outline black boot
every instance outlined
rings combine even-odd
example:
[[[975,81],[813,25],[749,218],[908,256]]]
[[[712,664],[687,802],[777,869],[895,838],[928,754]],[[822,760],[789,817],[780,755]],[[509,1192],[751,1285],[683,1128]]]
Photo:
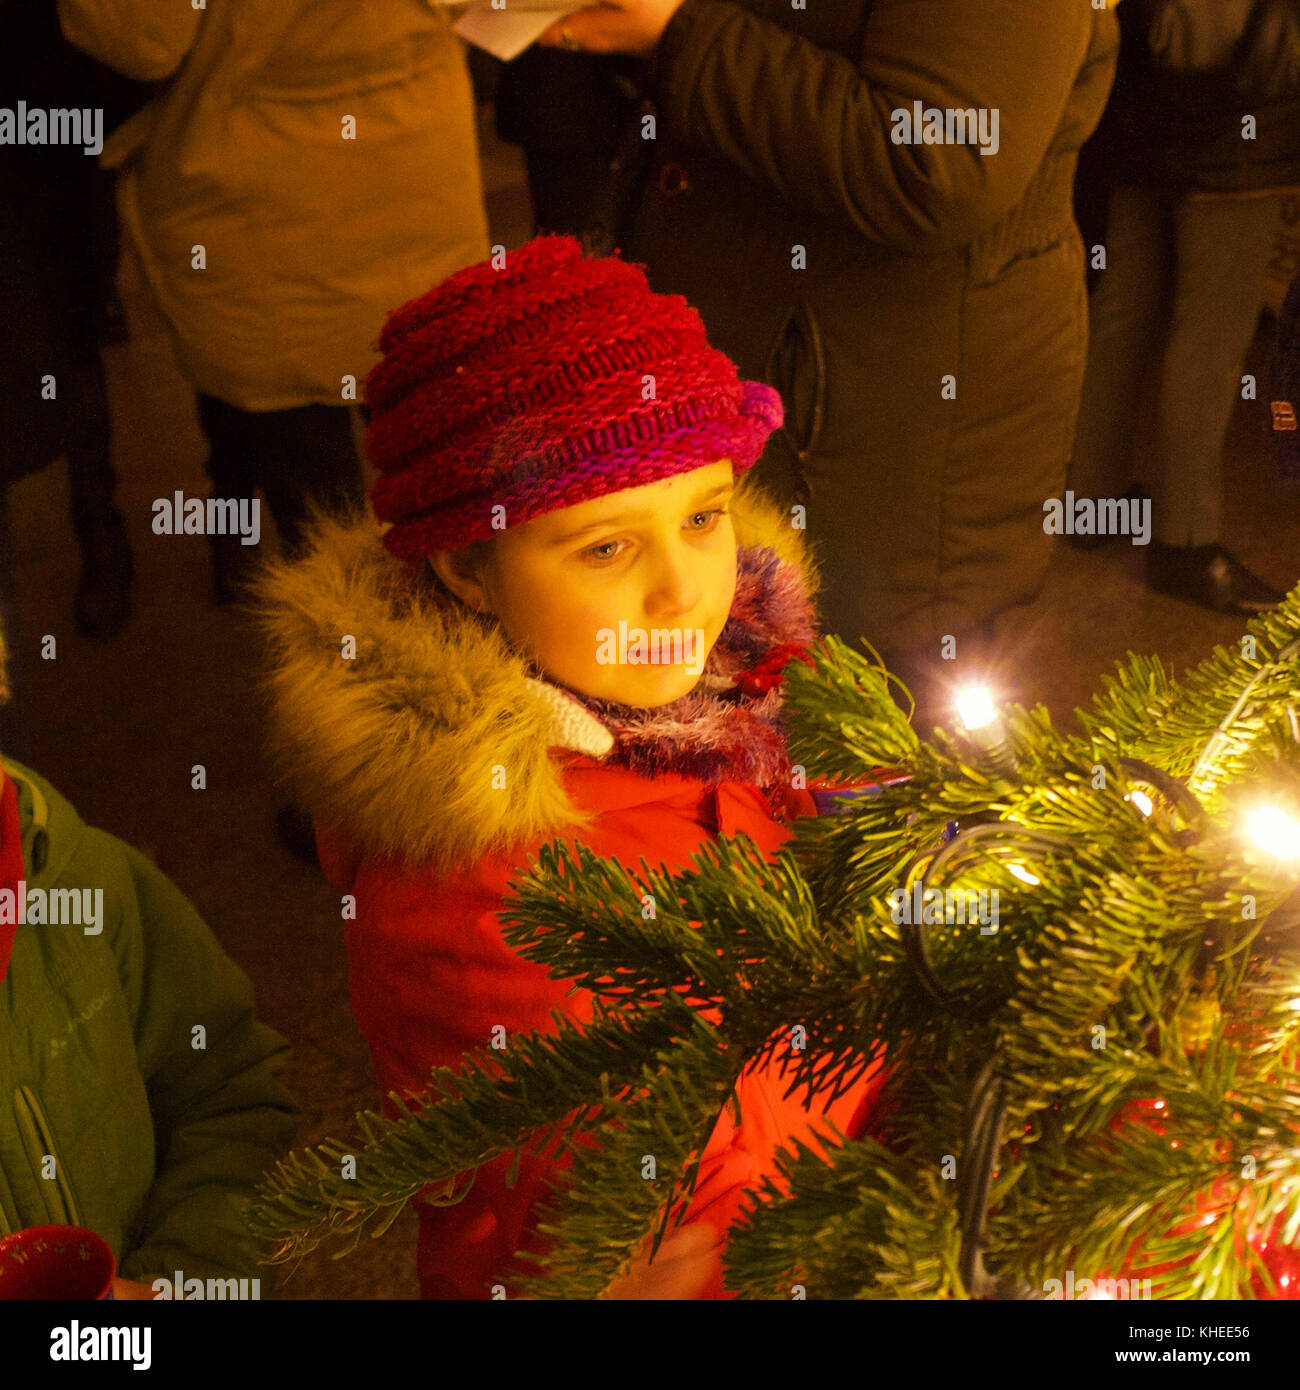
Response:
[[[77,627],[86,636],[107,640],[118,635],[130,612],[130,588],[133,576],[133,561],[121,514],[110,502],[100,509],[77,518],[75,528],[84,559],[77,589],[74,610]]]
[[[1220,545],[1216,544],[1194,547],[1178,547],[1151,541],[1147,557],[1147,585],[1153,590],[1218,612],[1249,616],[1263,612],[1281,602],[1285,595],[1269,586]]]

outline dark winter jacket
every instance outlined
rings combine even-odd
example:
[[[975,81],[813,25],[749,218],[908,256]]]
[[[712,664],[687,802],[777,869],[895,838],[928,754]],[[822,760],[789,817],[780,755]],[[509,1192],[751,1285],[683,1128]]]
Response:
[[[865,634],[888,655],[971,630],[990,615],[1038,592],[1054,542],[1042,529],[1042,500],[1063,490],[1087,348],[1082,254],[1071,201],[1077,152],[1098,121],[1112,80],[1118,37],[1114,16],[1084,0],[859,0],[795,8],[786,0],[685,0],[665,29],[652,69],[658,109],[654,159],[623,250],[647,265],[656,290],[679,292],[700,309],[713,342],[748,376],[767,380],[781,391],[788,419],[758,465],[759,478],[787,505],[802,501],[824,575],[823,617],[843,637]],[[998,146],[894,143],[916,101],[928,109],[997,112]]]
[[[1258,0],[1252,22],[1230,66],[1190,72],[1169,71],[1159,64],[1150,39],[1150,22],[1161,0],[1124,0],[1118,11],[1122,43],[1113,96],[1088,152],[1089,165],[1110,182],[1163,189],[1176,194],[1251,194],[1300,188],[1300,0]]]
[[[240,1204],[294,1141],[294,1107],[278,1076],[288,1053],[283,1039],[255,1018],[250,982],[222,950],[191,904],[170,880],[133,848],[82,821],[69,802],[42,777],[6,758],[7,779],[17,785],[17,811],[4,831],[20,835],[25,905],[34,891],[51,904],[59,893],[103,892],[97,929],[29,920],[17,925],[7,969],[0,977],[0,1236],[28,1226],[71,1223],[95,1230],[114,1250],[121,1276],[143,1283],[181,1273],[202,1279],[259,1277],[268,1289],[271,1271],[258,1265],[261,1250],[249,1234]],[[16,866],[7,832],[5,863]]]

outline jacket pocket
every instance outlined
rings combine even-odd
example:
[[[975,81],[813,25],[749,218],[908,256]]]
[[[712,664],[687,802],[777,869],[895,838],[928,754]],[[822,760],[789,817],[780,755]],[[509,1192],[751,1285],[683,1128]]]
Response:
[[[816,317],[806,300],[800,299],[792,306],[774,340],[765,368],[765,379],[781,396],[786,414],[781,430],[793,453],[796,489],[805,494],[809,491],[808,469],[821,437],[826,405],[826,376],[824,350]]]
[[[82,1225],[76,1201],[61,1157],[57,1154],[53,1136],[35,1091],[26,1085],[17,1087],[14,1096],[14,1106],[19,1134],[35,1180],[38,1184],[53,1224]],[[42,1171],[47,1158],[54,1162],[54,1178],[45,1178]]]

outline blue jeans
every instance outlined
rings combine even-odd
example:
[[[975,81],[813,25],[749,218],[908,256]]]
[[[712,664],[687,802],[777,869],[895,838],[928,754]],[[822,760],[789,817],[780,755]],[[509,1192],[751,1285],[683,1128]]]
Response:
[[[1174,546],[1208,545],[1222,539],[1222,446],[1241,383],[1241,365],[1258,320],[1264,278],[1280,215],[1279,196],[1191,199],[1133,187],[1116,187],[1110,194],[1106,240],[1107,263],[1090,298],[1090,345],[1068,486],[1079,496],[1119,497],[1133,480],[1152,501],[1153,539]]]

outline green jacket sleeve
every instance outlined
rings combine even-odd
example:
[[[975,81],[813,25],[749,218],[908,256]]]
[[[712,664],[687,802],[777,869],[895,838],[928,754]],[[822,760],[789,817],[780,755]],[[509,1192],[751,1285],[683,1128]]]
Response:
[[[864,29],[857,64],[797,33],[798,10],[789,29],[758,17],[728,0],[685,0],[668,24],[654,58],[651,75],[670,135],[731,163],[799,208],[849,218],[868,240],[898,253],[931,254],[964,245],[996,224],[1022,197],[1047,152],[1091,43],[1096,13],[1087,0],[876,0]],[[978,145],[893,143],[892,113],[916,102],[938,110],[980,108],[999,113],[997,154],[983,155]]]
[[[130,846],[123,845],[139,911],[118,914],[113,945],[132,1016],[139,1069],[146,1085],[155,1132],[156,1172],[146,1203],[124,1247],[121,1276],[146,1282],[179,1269],[197,1277],[259,1277],[269,1292],[272,1269],[256,1265],[261,1251],[247,1230],[243,1206],[265,1171],[290,1149],[296,1134],[296,1109],[278,1074],[289,1054],[283,1038],[254,1018],[251,982],[223,951],[196,911],[170,880]]]
[[[87,0],[58,0],[57,7],[61,28],[69,42],[116,71],[140,81],[159,81],[171,75],[180,65],[193,42],[203,13],[184,0]]]

